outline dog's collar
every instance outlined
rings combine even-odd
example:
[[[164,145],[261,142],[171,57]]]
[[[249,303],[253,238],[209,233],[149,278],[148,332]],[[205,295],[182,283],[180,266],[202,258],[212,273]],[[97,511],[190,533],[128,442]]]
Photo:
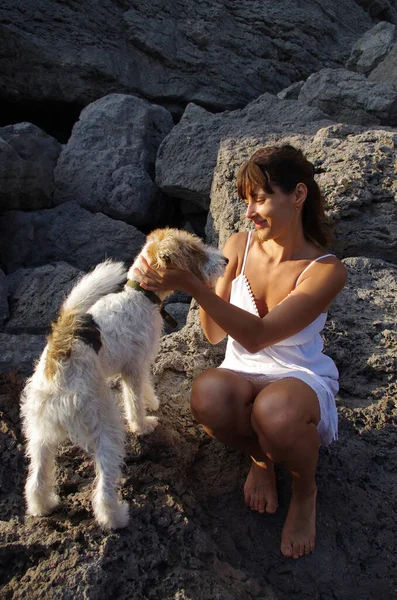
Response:
[[[142,288],[138,282],[127,278],[126,285],[132,288],[137,291],[141,292],[154,304],[160,306],[160,313],[162,317],[171,327],[176,328],[178,324],[176,320],[168,313],[164,307],[160,298],[153,292],[149,290]]]

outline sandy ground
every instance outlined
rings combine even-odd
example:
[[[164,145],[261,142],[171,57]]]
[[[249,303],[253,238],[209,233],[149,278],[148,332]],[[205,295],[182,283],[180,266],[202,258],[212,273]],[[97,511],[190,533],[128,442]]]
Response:
[[[318,471],[318,537],[315,553],[296,561],[284,559],[279,550],[279,539],[289,500],[290,483],[288,474],[280,468],[276,473],[281,505],[275,516],[254,514],[243,503],[242,490],[249,463],[247,458],[206,437],[190,415],[189,406],[190,377],[173,369],[165,369],[157,378],[157,389],[163,401],[160,411],[161,423],[151,436],[139,439],[128,433],[127,440],[128,449],[121,490],[122,495],[130,504],[130,524],[125,530],[104,534],[93,521],[90,505],[90,491],[94,475],[92,461],[79,450],[67,444],[61,448],[59,456],[59,485],[63,505],[48,518],[25,517],[24,512],[23,489],[26,469],[20,428],[18,401],[22,380],[14,375],[3,376],[0,382],[1,522],[0,577],[1,599],[69,599],[238,600],[336,599],[387,600],[397,597],[396,521],[397,503],[397,410],[395,402],[386,395],[377,403],[364,408],[348,409],[346,398],[339,396],[340,440],[321,452]]]

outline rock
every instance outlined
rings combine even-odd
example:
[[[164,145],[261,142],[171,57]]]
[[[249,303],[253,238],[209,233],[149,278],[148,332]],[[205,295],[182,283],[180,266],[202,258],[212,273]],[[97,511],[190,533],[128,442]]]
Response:
[[[77,278],[83,273],[65,262],[60,262],[33,268],[22,268],[7,277],[8,281],[10,299],[11,315],[5,327],[5,333],[24,333],[38,334],[48,332],[50,323],[56,319],[60,306],[73,286]]]
[[[62,147],[56,140],[31,123],[20,123],[0,128],[0,210],[35,210],[50,207],[54,188],[53,173],[58,157]]]
[[[373,82],[377,82],[392,83],[397,89],[397,42],[386,57],[369,75],[368,79]]]
[[[397,88],[391,83],[377,83],[368,81],[364,75],[341,69],[324,69],[317,73],[313,74],[305,82],[300,91],[298,102],[317,107],[335,120],[350,123],[366,125],[373,124],[388,125],[392,126],[397,125]]]
[[[332,354],[340,371],[341,395],[348,407],[366,406],[382,399],[387,395],[396,395],[397,391],[395,376],[397,365],[396,353],[397,345],[396,303],[397,295],[397,266],[381,260],[354,256],[343,261],[348,270],[348,279],[345,287],[337,298],[332,303],[325,335],[327,342],[326,352]]]
[[[18,371],[23,375],[27,376],[32,374],[34,362],[38,359],[45,345],[45,335],[34,335],[26,334],[16,335],[4,333],[0,333],[0,373],[6,373],[14,371]]]
[[[187,315],[188,315],[190,306],[188,304],[180,302],[175,302],[167,304],[166,311],[177,321],[177,326],[173,327],[168,324],[164,321],[164,330],[165,334],[168,334],[176,332],[182,329],[186,323]]]
[[[315,134],[311,127],[296,134],[292,126],[289,133],[277,134],[265,130],[251,137],[225,139],[220,146],[211,192],[211,204],[206,230],[208,242],[222,247],[233,232],[247,229],[249,225],[244,216],[245,207],[237,195],[235,182],[238,170],[243,162],[262,146],[274,144],[281,145],[288,142],[303,150],[316,167],[316,179],[325,197],[328,215],[334,224],[336,236],[334,247],[339,256],[345,257],[357,255],[384,259],[393,263],[397,262],[397,236],[394,225],[397,218],[397,183],[395,175],[395,163],[397,156],[397,133],[391,130],[371,129],[350,125],[337,124],[319,128]]]
[[[159,147],[156,163],[156,182],[163,191],[173,197],[179,197],[203,210],[209,208],[211,183],[220,145],[228,141],[230,147],[241,140],[267,135],[266,133],[290,130],[292,134],[309,127],[314,132],[319,128],[318,122],[326,122],[327,118],[321,111],[314,107],[309,109],[293,101],[281,100],[269,94],[265,94],[247,105],[244,109],[216,114],[212,114],[193,104],[188,105],[182,119],[171,131]]]
[[[353,47],[350,57],[345,65],[347,69],[366,75],[368,75],[388,54],[397,40],[397,30],[396,25],[386,22],[381,22],[365,33],[363,37],[357,41]]]
[[[7,278],[3,271],[0,268],[0,326],[3,324],[4,320],[8,318],[9,314],[8,297],[8,287]]]
[[[120,219],[138,226],[150,223],[153,229],[164,211],[164,200],[153,181],[155,158],[159,144],[172,128],[173,124],[171,114],[163,108],[149,103],[133,96],[118,94],[111,94],[91,104],[83,110],[68,142],[61,154],[54,174],[55,180],[55,204],[74,200],[92,212],[101,212],[116,219]]]
[[[83,106],[109,93],[133,93],[179,112],[191,101],[218,110],[238,108],[267,91],[275,93],[325,66],[337,67],[345,63],[352,43],[373,25],[373,20],[356,2],[336,0],[331,4],[325,0],[308,0],[302,7],[292,0],[231,4],[223,0],[217,0],[210,5],[189,0],[185,2],[104,0],[99,4],[93,0],[83,3],[65,3],[58,0],[45,0],[39,4],[12,0],[3,0],[0,15],[1,31],[2,77],[0,85],[0,97],[13,102],[61,102]]]
[[[277,97],[282,100],[297,100],[299,96],[300,90],[301,90],[305,80],[301,80],[301,81],[294,83],[278,93]]]
[[[130,263],[144,244],[145,236],[131,225],[110,218],[100,213],[93,214],[82,208],[75,202],[68,202],[53,209],[27,213],[17,211],[6,213],[0,217],[0,252],[5,270],[8,274],[22,267],[32,267],[51,262],[64,261],[84,271],[88,270],[106,258],[112,258]]]

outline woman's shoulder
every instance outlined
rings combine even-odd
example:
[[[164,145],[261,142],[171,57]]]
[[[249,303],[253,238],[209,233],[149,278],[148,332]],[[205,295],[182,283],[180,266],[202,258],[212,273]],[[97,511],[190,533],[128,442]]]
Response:
[[[330,251],[321,253],[317,252],[318,255],[314,258],[302,275],[302,281],[308,277],[320,277],[323,279],[331,280],[342,288],[346,282],[347,276],[347,270],[344,264],[336,255]]]

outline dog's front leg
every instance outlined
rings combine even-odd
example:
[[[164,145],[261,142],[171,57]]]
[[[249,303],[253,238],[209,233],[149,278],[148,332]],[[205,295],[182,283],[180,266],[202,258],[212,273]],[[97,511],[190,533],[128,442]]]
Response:
[[[122,373],[122,389],[126,415],[131,431],[138,434],[142,435],[151,433],[156,427],[158,423],[157,417],[153,416],[146,416],[144,393],[144,387],[146,393],[146,382],[144,378],[141,374],[128,374]]]

